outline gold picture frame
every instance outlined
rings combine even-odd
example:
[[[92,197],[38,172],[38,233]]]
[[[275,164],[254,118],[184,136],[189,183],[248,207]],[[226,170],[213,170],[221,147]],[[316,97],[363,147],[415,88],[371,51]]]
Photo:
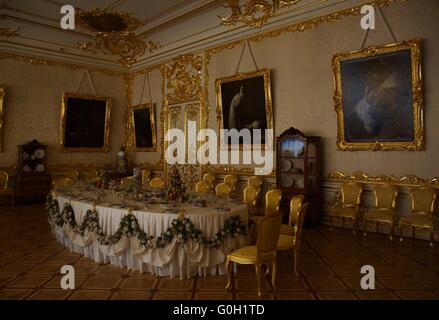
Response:
[[[247,120],[256,117],[254,121],[250,123],[250,127],[257,122],[260,129],[274,129],[273,120],[273,109],[271,91],[270,69],[266,68],[260,70],[243,73],[238,73],[232,76],[216,79],[217,112],[218,132],[223,129],[237,128],[227,122],[227,128],[224,127],[225,101],[230,103],[229,109],[231,109],[232,99],[231,94],[225,90],[230,91],[239,87],[238,92],[239,91],[242,97],[246,95],[255,99],[254,101],[246,105],[256,106],[254,111],[249,111],[246,109]],[[243,144],[236,145],[226,144],[222,135],[219,140],[219,144],[222,149],[226,148],[233,149],[238,148],[245,149]],[[251,148],[263,148],[266,142],[262,141],[258,144],[252,144]],[[244,91],[247,84],[247,94],[239,90],[244,87]],[[246,126],[238,125],[238,131]],[[261,120],[262,113],[264,113],[264,119]],[[262,98],[263,95],[263,102],[257,100]],[[230,121],[230,114],[226,112],[229,117],[228,121]],[[264,137],[264,132],[262,132],[262,140]],[[255,81],[253,83],[248,81]],[[228,85],[231,87],[226,88]],[[263,94],[260,91],[263,90]]]
[[[146,103],[145,104],[141,104],[131,107],[130,113],[131,139],[131,150],[134,152],[155,152],[157,144],[155,118],[155,114],[156,104]],[[143,119],[147,124],[149,118],[149,127],[143,129],[147,131],[140,132],[139,126],[136,127],[136,118],[138,122],[142,120],[140,117],[144,118],[145,114],[141,114],[143,110],[147,110],[148,115],[148,119]],[[142,133],[146,135],[146,136],[150,135],[151,141],[140,141],[139,136]],[[142,137],[147,139],[149,137]]]
[[[4,115],[4,108],[3,104],[4,104],[5,91],[5,87],[1,86],[0,87],[0,152],[3,152],[3,133]]]
[[[423,89],[422,82],[421,39],[412,40],[383,46],[372,46],[364,49],[333,55],[332,64],[335,81],[335,89],[334,98],[338,129],[337,134],[337,149],[343,151],[366,150],[373,151],[380,150],[384,151],[397,150],[415,151],[424,149]]]
[[[59,146],[61,152],[109,152],[109,147],[110,121],[111,107],[112,105],[111,98],[105,97],[67,93],[63,93],[62,98],[60,118],[60,129]]]

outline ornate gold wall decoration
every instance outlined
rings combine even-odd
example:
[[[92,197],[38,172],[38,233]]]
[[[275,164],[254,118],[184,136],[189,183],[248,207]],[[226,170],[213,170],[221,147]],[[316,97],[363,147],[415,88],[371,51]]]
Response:
[[[197,100],[199,100],[202,92],[201,82],[202,80],[202,74],[203,60],[201,56],[189,54],[180,56],[173,60],[170,64],[166,66],[166,75],[167,93],[166,91],[167,102],[169,105],[174,104]]]
[[[7,37],[7,38],[14,37],[18,37],[21,35],[17,32],[21,29],[18,27],[14,29],[10,28],[0,28],[0,36]]]
[[[4,87],[0,87],[0,152],[3,152],[3,131],[4,115],[4,111],[3,104],[5,93],[5,89]]]
[[[382,184],[386,184],[386,183],[404,186],[412,186],[427,185],[432,187],[439,188],[439,177],[435,177],[431,179],[425,179],[418,177],[414,175],[410,175],[399,177],[392,175],[385,175],[371,176],[361,171],[354,172],[351,176],[338,171],[336,171],[328,174],[326,178],[330,180],[351,180],[364,183]]]
[[[148,50],[152,52],[160,48],[160,44],[152,41],[145,41],[134,32],[139,27],[143,24],[130,14],[122,12],[109,12],[104,9],[94,8],[86,12],[79,10],[76,16],[79,25],[84,27],[93,32],[97,32],[94,37],[94,42],[87,42],[79,43],[79,47],[86,51],[90,51],[94,53],[100,52],[106,55],[116,55],[120,56],[119,61],[129,68],[134,62]]]
[[[274,0],[271,2],[264,0],[246,0],[242,6],[239,4],[240,0],[228,0],[226,7],[230,8],[232,12],[230,16],[226,17],[220,17],[223,25],[231,25],[233,26],[240,22],[246,24],[247,26],[260,28],[270,18],[274,16],[279,8],[296,4],[301,0]]]

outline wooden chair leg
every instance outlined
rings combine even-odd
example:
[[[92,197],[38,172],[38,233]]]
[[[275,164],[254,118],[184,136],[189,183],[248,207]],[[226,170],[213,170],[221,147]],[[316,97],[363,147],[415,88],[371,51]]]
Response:
[[[353,221],[353,235],[356,235],[356,227],[358,223],[357,219],[354,218]]]
[[[300,256],[299,258],[300,254],[298,249],[294,250],[294,272],[297,277],[299,275],[300,267],[299,262]]]
[[[231,261],[229,258],[227,258],[226,267],[227,276],[228,280],[227,284],[225,288],[226,290],[230,290],[231,288],[232,279]]]
[[[433,248],[434,248],[434,230],[432,227],[430,230],[430,247]]]
[[[260,264],[256,264],[257,283],[258,291],[258,296],[261,297],[262,295],[261,290],[262,274],[261,270],[261,266]]]
[[[345,219],[346,218],[342,217],[342,224],[343,230],[345,227]]]
[[[330,231],[333,231],[333,217],[331,214],[329,218],[330,218]]]
[[[393,222],[391,225],[390,223],[389,238],[392,242],[393,238],[394,232],[394,227]]]
[[[400,242],[404,241],[403,240],[403,226],[404,225],[400,224],[398,225],[398,229],[400,237]]]
[[[272,265],[272,283],[273,291],[277,290],[276,289],[276,276],[277,268],[276,261],[274,261]]]
[[[367,220],[363,220],[363,236],[366,237],[367,233]]]

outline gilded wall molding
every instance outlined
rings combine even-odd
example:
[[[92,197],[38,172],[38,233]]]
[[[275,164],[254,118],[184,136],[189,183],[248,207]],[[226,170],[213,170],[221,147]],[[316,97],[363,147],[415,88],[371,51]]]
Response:
[[[123,77],[126,73],[102,69],[83,65],[79,65],[51,60],[31,56],[9,53],[0,53],[0,59],[9,59],[21,62],[29,63],[37,66],[41,65],[55,67],[62,67],[67,68],[71,70],[86,70],[98,72],[106,75],[119,77]]]
[[[415,175],[409,175],[400,177],[392,175],[382,175],[372,176],[360,171],[355,172],[351,175],[345,174],[339,171],[335,171],[330,173],[326,175],[326,180],[331,180],[354,181],[362,183],[381,184],[392,184],[402,186],[428,186],[436,188],[439,188],[439,177],[435,177],[431,179],[427,179],[421,178]]]

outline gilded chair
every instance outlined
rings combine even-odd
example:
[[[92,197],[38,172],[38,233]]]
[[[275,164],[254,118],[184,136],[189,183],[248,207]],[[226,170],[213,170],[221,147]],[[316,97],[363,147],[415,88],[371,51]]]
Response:
[[[243,194],[243,199],[244,203],[246,203],[248,209],[249,215],[250,216],[254,216],[256,212],[257,208],[257,202],[259,194],[259,192],[258,188],[252,185],[249,185],[244,189]]]
[[[142,186],[147,186],[150,180],[150,176],[151,174],[150,170],[146,169],[145,169],[141,171],[141,182]]]
[[[53,188],[60,187],[70,187],[73,185],[73,181],[69,178],[65,176],[61,175],[57,175],[59,176],[53,176],[52,179],[52,186]]]
[[[376,185],[374,189],[375,202],[375,206],[370,210],[366,211],[363,216],[364,237],[367,233],[367,222],[375,222],[377,231],[378,233],[379,224],[388,224],[390,227],[390,232],[389,237],[392,241],[394,233],[395,215],[396,199],[398,194],[398,190],[395,186],[387,184],[382,185]]]
[[[224,182],[229,184],[231,188],[231,193],[234,193],[236,191],[237,177],[235,174],[229,174],[224,177]]]
[[[74,168],[69,168],[65,171],[64,175],[68,178],[73,182],[77,182],[79,179],[79,171]]]
[[[195,190],[197,194],[202,194],[209,193],[210,187],[209,183],[207,181],[201,180],[203,181],[199,181],[195,186]]]
[[[87,182],[94,182],[98,180],[98,173],[96,169],[95,168],[91,168],[83,171],[81,173],[82,178]]]
[[[262,265],[272,265],[272,281],[273,289],[275,289],[276,271],[276,263],[277,247],[279,236],[281,221],[282,218],[280,213],[276,213],[264,217],[257,226],[258,230],[257,234],[258,234],[256,245],[244,247],[236,250],[227,256],[226,263],[226,267],[228,278],[228,282],[226,286],[226,290],[231,289],[232,277],[232,262],[240,264],[254,264],[255,266],[257,279],[258,295],[261,296]]]
[[[281,203],[282,191],[279,189],[275,189],[268,191],[265,196],[265,215],[271,214],[279,212],[280,204]]]
[[[228,183],[224,182],[223,183],[219,183],[215,188],[215,192],[217,196],[230,196],[230,194],[232,191],[231,187]]]
[[[150,188],[155,189],[160,189],[164,188],[165,184],[163,179],[160,177],[156,177],[152,179],[151,179],[149,183]]]
[[[280,233],[283,234],[290,235],[294,235],[295,230],[295,226],[297,222],[297,218],[299,210],[301,207],[304,200],[304,195],[298,195],[291,198],[290,205],[289,219],[287,224],[282,224]]]
[[[211,193],[212,191],[213,193],[215,180],[216,178],[214,173],[206,173],[205,175],[204,173],[203,180],[206,181],[209,185],[209,189]]]
[[[251,176],[247,181],[248,186],[254,186],[259,189],[258,190],[259,192],[261,191],[261,187],[263,182],[263,178],[260,176]]]
[[[329,216],[331,228],[330,230],[333,230],[333,218],[342,219],[343,229],[345,226],[345,219],[349,219],[353,221],[353,230],[354,236],[356,233],[355,229],[359,230],[360,207],[361,197],[363,189],[362,184],[351,181],[347,181],[342,184],[340,192],[341,197],[341,201],[340,205],[330,208],[329,212]]]
[[[434,215],[436,204],[437,194],[434,188],[428,187],[420,187],[411,189],[410,193],[411,201],[411,215],[409,216],[400,217],[399,222],[400,241],[403,241],[403,227],[407,226],[412,228],[412,237],[414,238],[416,228],[423,229],[428,229],[430,232],[430,246],[434,247],[434,234],[435,228],[434,219]]]
[[[126,190],[130,184],[131,182],[134,178],[133,176],[128,176],[123,178],[122,177],[119,188],[122,189]]]
[[[8,173],[3,171],[0,171],[0,196],[5,196],[10,197],[11,201],[11,203],[14,207],[15,203],[15,190],[12,188],[8,187],[8,183],[9,177]]]
[[[308,207],[309,203],[303,203],[300,207],[295,216],[294,219],[296,222],[294,226],[294,235],[286,234],[280,234],[278,242],[278,251],[289,250],[294,250],[294,271],[295,275],[299,275],[300,259],[300,247],[302,239],[302,235],[303,225]]]

